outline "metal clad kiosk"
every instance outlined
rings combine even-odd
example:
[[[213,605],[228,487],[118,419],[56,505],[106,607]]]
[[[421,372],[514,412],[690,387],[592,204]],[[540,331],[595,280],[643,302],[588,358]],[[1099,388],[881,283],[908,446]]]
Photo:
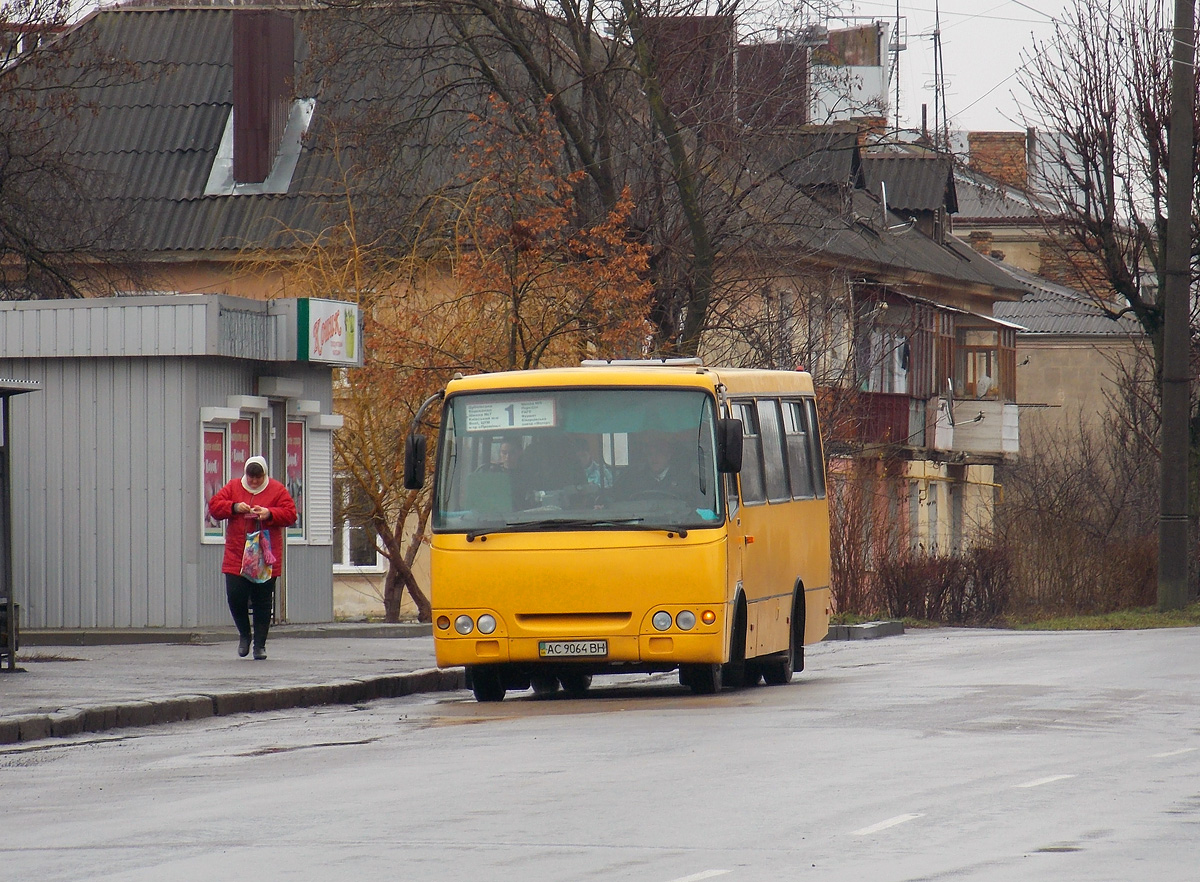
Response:
[[[11,526],[12,522],[10,436],[11,409],[10,402],[13,396],[40,389],[39,384],[29,381],[20,381],[0,378],[0,617],[0,671],[17,671],[15,658],[18,648],[19,622],[12,562]]]

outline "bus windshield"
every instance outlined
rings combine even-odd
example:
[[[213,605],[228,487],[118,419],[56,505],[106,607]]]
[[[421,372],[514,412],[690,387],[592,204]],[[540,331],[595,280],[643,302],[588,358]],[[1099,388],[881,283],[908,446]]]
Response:
[[[715,401],[703,390],[650,388],[556,389],[456,394],[447,403],[438,450],[436,498],[432,519],[434,531],[479,534],[508,531],[642,529],[677,531],[719,526],[725,518],[715,455]]]

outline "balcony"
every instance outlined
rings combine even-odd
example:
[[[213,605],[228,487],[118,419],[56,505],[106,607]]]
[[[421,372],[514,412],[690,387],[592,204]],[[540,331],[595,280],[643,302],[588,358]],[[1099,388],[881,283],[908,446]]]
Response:
[[[953,450],[977,456],[1015,456],[1019,449],[1018,405],[994,400],[975,400],[967,399],[954,401]]]
[[[925,402],[910,397],[904,394],[865,392],[850,390],[832,390],[824,394],[822,404],[833,441],[849,444],[896,445],[907,447],[925,447]]]
[[[822,390],[823,417],[834,448],[860,448],[864,446],[893,446],[912,451],[924,450],[933,451],[952,459],[978,458],[988,460],[1012,456],[1018,452],[1018,411],[1016,405],[993,400],[957,400],[953,402],[953,422],[950,417],[951,407],[945,398],[915,399],[903,394],[862,392],[855,390]]]

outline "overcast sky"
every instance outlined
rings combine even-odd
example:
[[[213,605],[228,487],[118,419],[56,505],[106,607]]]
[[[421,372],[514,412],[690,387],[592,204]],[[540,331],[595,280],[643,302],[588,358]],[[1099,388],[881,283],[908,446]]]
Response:
[[[942,0],[899,0],[900,15],[907,20],[907,49],[900,53],[900,125],[916,129],[921,123],[921,103],[927,104],[929,126],[934,125],[934,56],[935,4],[940,12],[943,69],[946,86],[946,107],[952,127],[965,131],[1016,130],[1022,128],[1020,106],[1028,102],[1014,75],[1021,63],[1021,53],[1031,45],[1032,36],[1045,41],[1053,36],[1052,18],[1067,8],[1070,0]],[[897,0],[857,0],[840,4],[842,14],[894,20]]]

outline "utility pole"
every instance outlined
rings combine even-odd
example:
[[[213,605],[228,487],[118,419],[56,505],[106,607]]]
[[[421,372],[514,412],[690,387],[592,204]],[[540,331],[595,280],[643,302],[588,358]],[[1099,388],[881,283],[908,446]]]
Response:
[[[1195,0],[1176,0],[1173,25],[1167,195],[1167,219],[1164,287],[1161,296],[1163,323],[1161,477],[1159,540],[1158,610],[1162,611],[1180,609],[1188,604],[1188,420],[1190,408],[1189,367],[1190,332],[1189,322],[1192,195],[1194,187],[1195,39]]]

